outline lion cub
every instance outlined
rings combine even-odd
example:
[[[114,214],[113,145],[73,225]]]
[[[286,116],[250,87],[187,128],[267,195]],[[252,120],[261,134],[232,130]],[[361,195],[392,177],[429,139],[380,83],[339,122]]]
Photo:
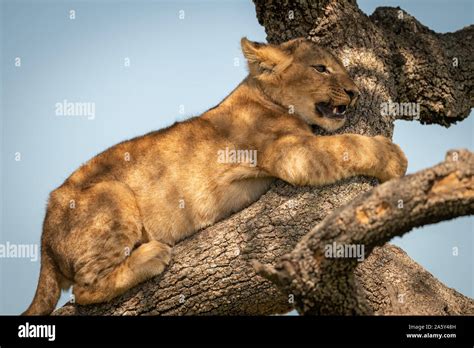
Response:
[[[330,131],[338,129],[345,123],[346,111],[357,99],[359,91],[338,59],[324,49],[305,39],[297,39],[278,45],[256,43],[243,38],[241,42],[243,53],[248,61],[249,75],[233,92],[218,105],[200,116],[116,145],[96,156],[79,168],[58,188],[51,193],[43,226],[40,275],[35,297],[24,315],[47,314],[53,311],[60,295],[60,289],[72,285],[77,304],[89,304],[110,300],[138,284],[163,272],[170,260],[172,246],[184,238],[249,205],[263,194],[276,177],[294,185],[326,185],[354,175],[374,176],[382,181],[403,176],[408,162],[398,146],[382,136],[370,137],[352,134],[328,136],[315,136],[310,129],[313,124]]]

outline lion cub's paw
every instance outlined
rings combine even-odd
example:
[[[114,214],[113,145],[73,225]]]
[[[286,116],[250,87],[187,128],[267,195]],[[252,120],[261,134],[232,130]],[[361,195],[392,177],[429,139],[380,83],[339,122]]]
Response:
[[[376,176],[382,182],[388,181],[388,180],[401,177],[405,175],[407,169],[408,163],[406,156],[398,145],[393,143],[391,140],[383,136],[377,136],[373,138],[380,144],[381,153],[379,153],[382,160],[382,167],[380,171]]]
[[[140,246],[131,253],[130,267],[136,272],[142,273],[148,277],[160,274],[166,267],[170,263],[172,255],[172,249],[169,245],[153,240]]]

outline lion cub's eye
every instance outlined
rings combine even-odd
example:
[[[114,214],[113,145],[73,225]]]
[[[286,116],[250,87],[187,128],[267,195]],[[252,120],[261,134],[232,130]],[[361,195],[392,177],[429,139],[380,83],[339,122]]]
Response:
[[[325,67],[327,66],[321,65],[313,65],[312,67],[317,71],[321,73],[328,72],[327,68]]]

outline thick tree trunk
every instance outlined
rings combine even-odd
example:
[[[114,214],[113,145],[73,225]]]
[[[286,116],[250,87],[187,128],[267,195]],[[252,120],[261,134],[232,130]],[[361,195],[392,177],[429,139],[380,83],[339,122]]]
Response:
[[[256,1],[257,18],[267,31],[269,42],[277,43],[296,37],[305,36],[329,48],[343,60],[362,92],[357,109],[351,113],[349,125],[340,131],[372,135],[381,134],[391,137],[395,118],[419,118],[394,115],[381,115],[381,103],[390,101],[421,103],[419,119],[423,122],[447,125],[466,117],[474,103],[473,93],[472,26],[453,34],[440,35],[430,31],[404,12],[401,20],[399,9],[381,8],[369,18],[361,12],[354,1],[321,0],[317,1]],[[298,241],[335,209],[349,202],[359,194],[371,189],[377,182],[367,178],[355,178],[337,184],[319,188],[296,188],[279,181],[256,203],[227,219],[204,230],[176,246],[173,263],[164,274],[132,290],[111,302],[94,306],[66,305],[54,314],[122,315],[179,314],[269,314],[286,312],[293,307],[293,297],[283,293],[271,282],[256,274],[251,261],[255,260],[262,264],[273,264],[294,248]],[[362,265],[367,264],[367,269],[380,260],[393,269],[390,274],[421,276],[424,271],[400,252],[394,252],[393,247],[384,247],[373,253]],[[355,291],[372,293],[374,300],[382,304],[372,307],[374,313],[410,313],[406,306],[384,305],[386,282],[384,274],[373,274],[361,283],[365,286]],[[438,298],[450,308],[464,308],[459,312],[468,312],[469,306],[454,305],[462,296],[433,281],[446,296]],[[425,306],[423,313],[440,313],[435,307]],[[406,273],[405,264],[411,264],[413,273]],[[453,66],[453,58],[457,58],[457,66]],[[406,298],[416,298],[407,293]],[[341,311],[334,307],[333,313]]]
[[[396,246],[387,244],[382,247],[376,247],[370,256],[355,269],[355,276],[362,289],[362,293],[369,305],[370,313],[381,315],[474,315],[474,301],[439,282],[436,278],[411,259],[406,253]]]

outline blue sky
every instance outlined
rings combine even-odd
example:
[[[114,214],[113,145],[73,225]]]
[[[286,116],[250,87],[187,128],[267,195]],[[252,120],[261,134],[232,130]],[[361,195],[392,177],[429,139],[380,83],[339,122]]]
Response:
[[[81,164],[99,152],[116,143],[200,113],[217,104],[246,76],[245,63],[238,44],[242,35],[257,41],[265,41],[265,30],[258,24],[253,3],[245,0],[223,1],[84,1],[66,0],[62,1],[2,0],[0,9],[1,51],[1,118],[1,206],[0,243],[38,243],[48,194]],[[406,236],[395,240],[416,260],[447,284],[473,298],[473,218],[463,218],[414,231]],[[395,139],[407,153],[410,163],[409,171],[413,172],[441,161],[447,149],[459,147],[473,148],[473,118],[447,129],[437,126],[421,126],[412,122],[396,122]],[[434,30],[442,32],[453,31],[473,22],[473,6],[471,1],[413,1],[360,1],[361,8],[368,13],[380,5],[400,6]],[[25,309],[31,300],[36,286],[40,264],[26,259],[6,258],[0,260],[0,314],[17,314]],[[54,105],[65,100],[96,103],[95,119],[57,117]],[[452,246],[459,246],[459,256],[452,256]],[[22,58],[20,68],[14,65],[16,57]],[[75,10],[75,19],[70,19],[70,10]],[[14,161],[17,153],[21,153],[21,161]],[[69,299],[65,294],[60,303]]]

